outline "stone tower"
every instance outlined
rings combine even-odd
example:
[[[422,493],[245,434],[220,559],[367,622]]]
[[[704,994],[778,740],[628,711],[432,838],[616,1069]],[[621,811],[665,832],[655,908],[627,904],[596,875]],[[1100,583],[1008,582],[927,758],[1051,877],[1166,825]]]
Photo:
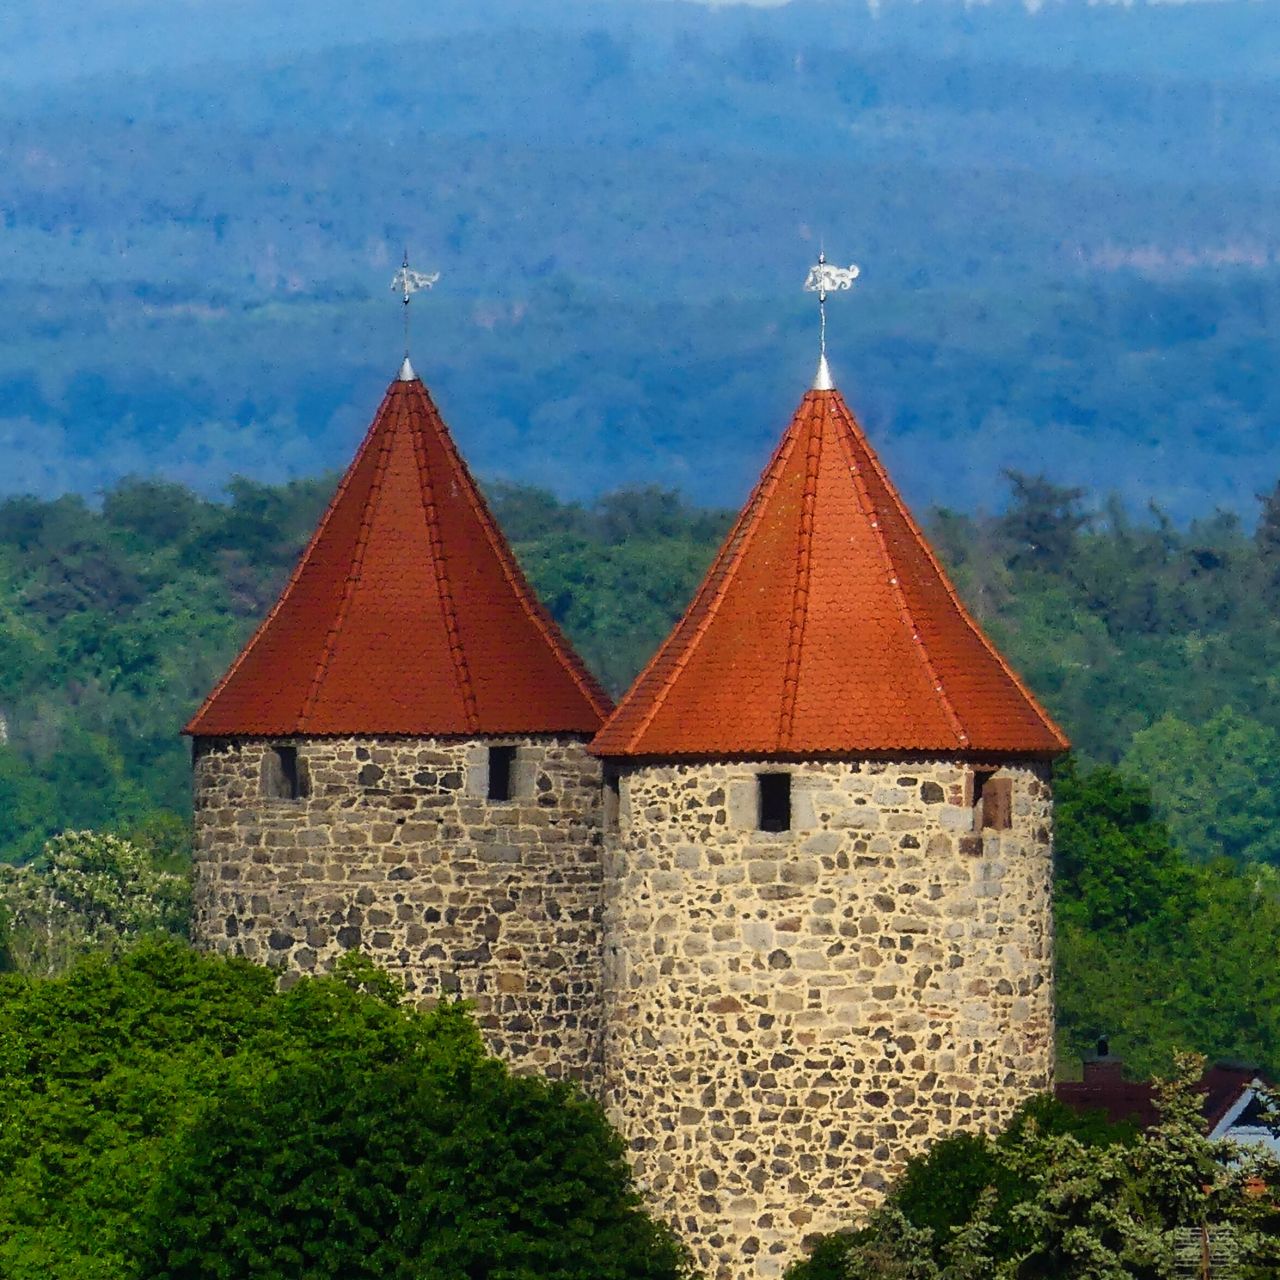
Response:
[[[588,1075],[599,1054],[601,768],[585,746],[610,709],[608,700],[536,601],[424,387],[406,361],[281,598],[192,721],[197,842],[194,935],[201,944],[301,973],[327,968],[344,949],[363,947],[421,998],[457,991],[473,1000],[490,1044],[519,1067],[577,1077]]]
[[[807,1234],[847,1226],[876,1201],[904,1159],[953,1128],[993,1130],[1027,1095],[1050,1088],[1052,1067],[1051,804],[1048,764],[1068,743],[966,612],[839,393],[822,367],[687,612],[592,744],[606,764],[603,1089],[606,1105],[627,1139],[649,1202],[686,1237],[710,1277],[777,1276]]]

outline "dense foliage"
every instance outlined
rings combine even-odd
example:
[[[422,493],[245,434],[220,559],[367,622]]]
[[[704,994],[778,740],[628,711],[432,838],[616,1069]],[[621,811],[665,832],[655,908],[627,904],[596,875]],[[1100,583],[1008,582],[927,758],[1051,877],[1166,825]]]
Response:
[[[150,936],[186,937],[189,929],[192,902],[190,868],[181,853],[167,852],[157,840],[127,839],[110,833],[66,832],[47,841],[40,860],[22,865],[0,864],[0,969],[50,976],[62,972],[78,957],[92,953],[114,953],[138,939]]]
[[[24,497],[0,502],[0,712],[10,740],[0,733],[0,860],[34,858],[49,835],[65,829],[132,830],[158,811],[184,821],[189,813],[189,763],[178,731],[277,594],[315,522],[334,482],[324,479],[274,488],[237,480],[226,503],[208,502],[179,487],[151,481],[127,481],[106,494],[99,512],[71,495],[48,503]],[[726,522],[724,514],[690,509],[669,493],[640,489],[606,497],[590,508],[561,505],[539,491],[500,486],[495,492],[497,510],[547,602],[581,645],[585,657],[616,690],[627,683],[682,608]]]
[[[1114,505],[1093,511],[1080,491],[1013,474],[1007,508],[995,517],[933,511],[929,530],[967,600],[1072,735],[1079,752],[1059,774],[1058,889],[1059,1012],[1064,1056],[1078,1055],[1104,1033],[1141,1072],[1167,1069],[1177,1046],[1280,1065],[1280,964],[1258,940],[1280,933],[1280,700],[1273,672],[1280,667],[1280,495],[1266,495],[1254,533],[1224,515],[1181,529],[1158,515],[1136,522]],[[10,863],[38,859],[46,840],[60,832],[93,828],[126,836],[162,870],[180,873],[189,803],[187,754],[176,731],[270,603],[315,521],[331,481],[272,487],[237,481],[226,502],[209,502],[177,486],[132,480],[106,493],[100,511],[72,497],[0,502],[0,708],[9,738],[0,748],[0,853]],[[698,510],[660,489],[621,491],[588,506],[558,502],[543,491],[496,484],[490,497],[535,585],[591,664],[617,692],[647,658],[687,599],[727,525],[727,513]],[[28,877],[9,882],[9,917],[33,918],[21,895],[37,883]]]
[[[1270,941],[1280,935],[1280,873],[1270,864],[1234,864],[1224,857],[1204,866],[1190,861],[1175,847],[1166,824],[1153,816],[1149,793],[1108,767],[1081,773],[1069,763],[1058,772],[1056,946],[1059,978],[1057,1014],[1060,1055],[1067,1059],[1086,1053],[1100,1036],[1108,1036],[1115,1052],[1140,1074],[1168,1069],[1175,1048],[1191,1045],[1221,1056],[1275,1067],[1280,1060],[1280,968]]]
[[[87,958],[60,979],[0,979],[0,1273],[12,1280],[220,1280],[249,1275],[266,1280],[453,1280],[463,1274],[506,1280],[676,1280],[686,1265],[678,1246],[639,1210],[619,1141],[596,1108],[570,1086],[514,1076],[483,1052],[474,1024],[460,1005],[421,1012],[399,1006],[395,984],[353,955],[331,979],[304,979],[282,994],[266,969],[194,953],[181,943],[143,943],[119,960]]]
[[[210,675],[223,665],[270,603],[313,526],[332,482],[320,481],[274,489],[237,481],[228,505],[203,503],[181,488],[153,482],[128,483],[107,494],[99,512],[72,496],[47,503],[17,497],[0,505],[0,714],[8,721],[9,747],[0,745],[0,845],[10,860],[34,857],[49,834],[63,829],[132,828],[157,810],[185,819],[189,808],[186,755],[175,733],[208,688]]]
[[[818,1239],[808,1257],[790,1267],[786,1280],[1172,1280],[1177,1275],[1197,1274],[1206,1249],[1216,1263],[1230,1255],[1232,1266],[1222,1272],[1248,1280],[1268,1280],[1280,1264],[1280,1167],[1273,1158],[1206,1139],[1198,1085],[1204,1060],[1185,1054],[1158,1088],[1159,1124],[1145,1133],[1108,1125],[1096,1118],[1076,1116],[1045,1100],[1033,1101],[996,1140],[963,1132],[944,1139],[912,1162],[864,1227]]]

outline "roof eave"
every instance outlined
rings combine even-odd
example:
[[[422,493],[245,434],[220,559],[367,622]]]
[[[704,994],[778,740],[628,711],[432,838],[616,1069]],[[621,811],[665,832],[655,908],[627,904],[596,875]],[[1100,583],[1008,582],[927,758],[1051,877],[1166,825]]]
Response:
[[[942,759],[970,763],[995,762],[1005,763],[1030,762],[1050,763],[1064,754],[1068,748],[985,748],[978,746],[917,746],[793,749],[787,751],[761,750],[685,749],[662,751],[649,747],[634,749],[603,746],[593,741],[589,747],[589,753],[603,760],[624,760],[633,764],[747,762],[800,764],[812,761],[896,761],[919,762]]]

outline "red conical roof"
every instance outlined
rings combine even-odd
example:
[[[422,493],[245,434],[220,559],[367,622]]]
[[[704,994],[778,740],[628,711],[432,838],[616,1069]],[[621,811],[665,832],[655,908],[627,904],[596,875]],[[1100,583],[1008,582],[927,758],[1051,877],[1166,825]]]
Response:
[[[777,450],[686,613],[591,745],[603,756],[802,756],[898,752],[1052,754],[1068,749],[1067,740],[991,645],[965,609],[838,391],[816,390],[807,394]]]
[[[530,590],[422,382],[412,377],[392,384],[361,447],[278,603],[185,730],[199,736],[388,734],[417,736],[595,732],[610,709],[609,701]]]

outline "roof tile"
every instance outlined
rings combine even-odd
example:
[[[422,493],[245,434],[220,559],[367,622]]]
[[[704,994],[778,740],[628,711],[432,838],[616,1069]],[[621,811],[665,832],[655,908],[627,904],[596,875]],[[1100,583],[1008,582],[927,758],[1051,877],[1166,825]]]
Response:
[[[185,730],[196,736],[382,734],[427,736],[566,732],[592,734],[610,710],[610,702],[534,596],[422,382],[415,379],[392,383],[361,447],[279,601]]]
[[[796,756],[897,751],[1054,754],[1067,749],[1067,740],[969,616],[838,391],[809,392],[684,616],[592,744],[603,756]]]

